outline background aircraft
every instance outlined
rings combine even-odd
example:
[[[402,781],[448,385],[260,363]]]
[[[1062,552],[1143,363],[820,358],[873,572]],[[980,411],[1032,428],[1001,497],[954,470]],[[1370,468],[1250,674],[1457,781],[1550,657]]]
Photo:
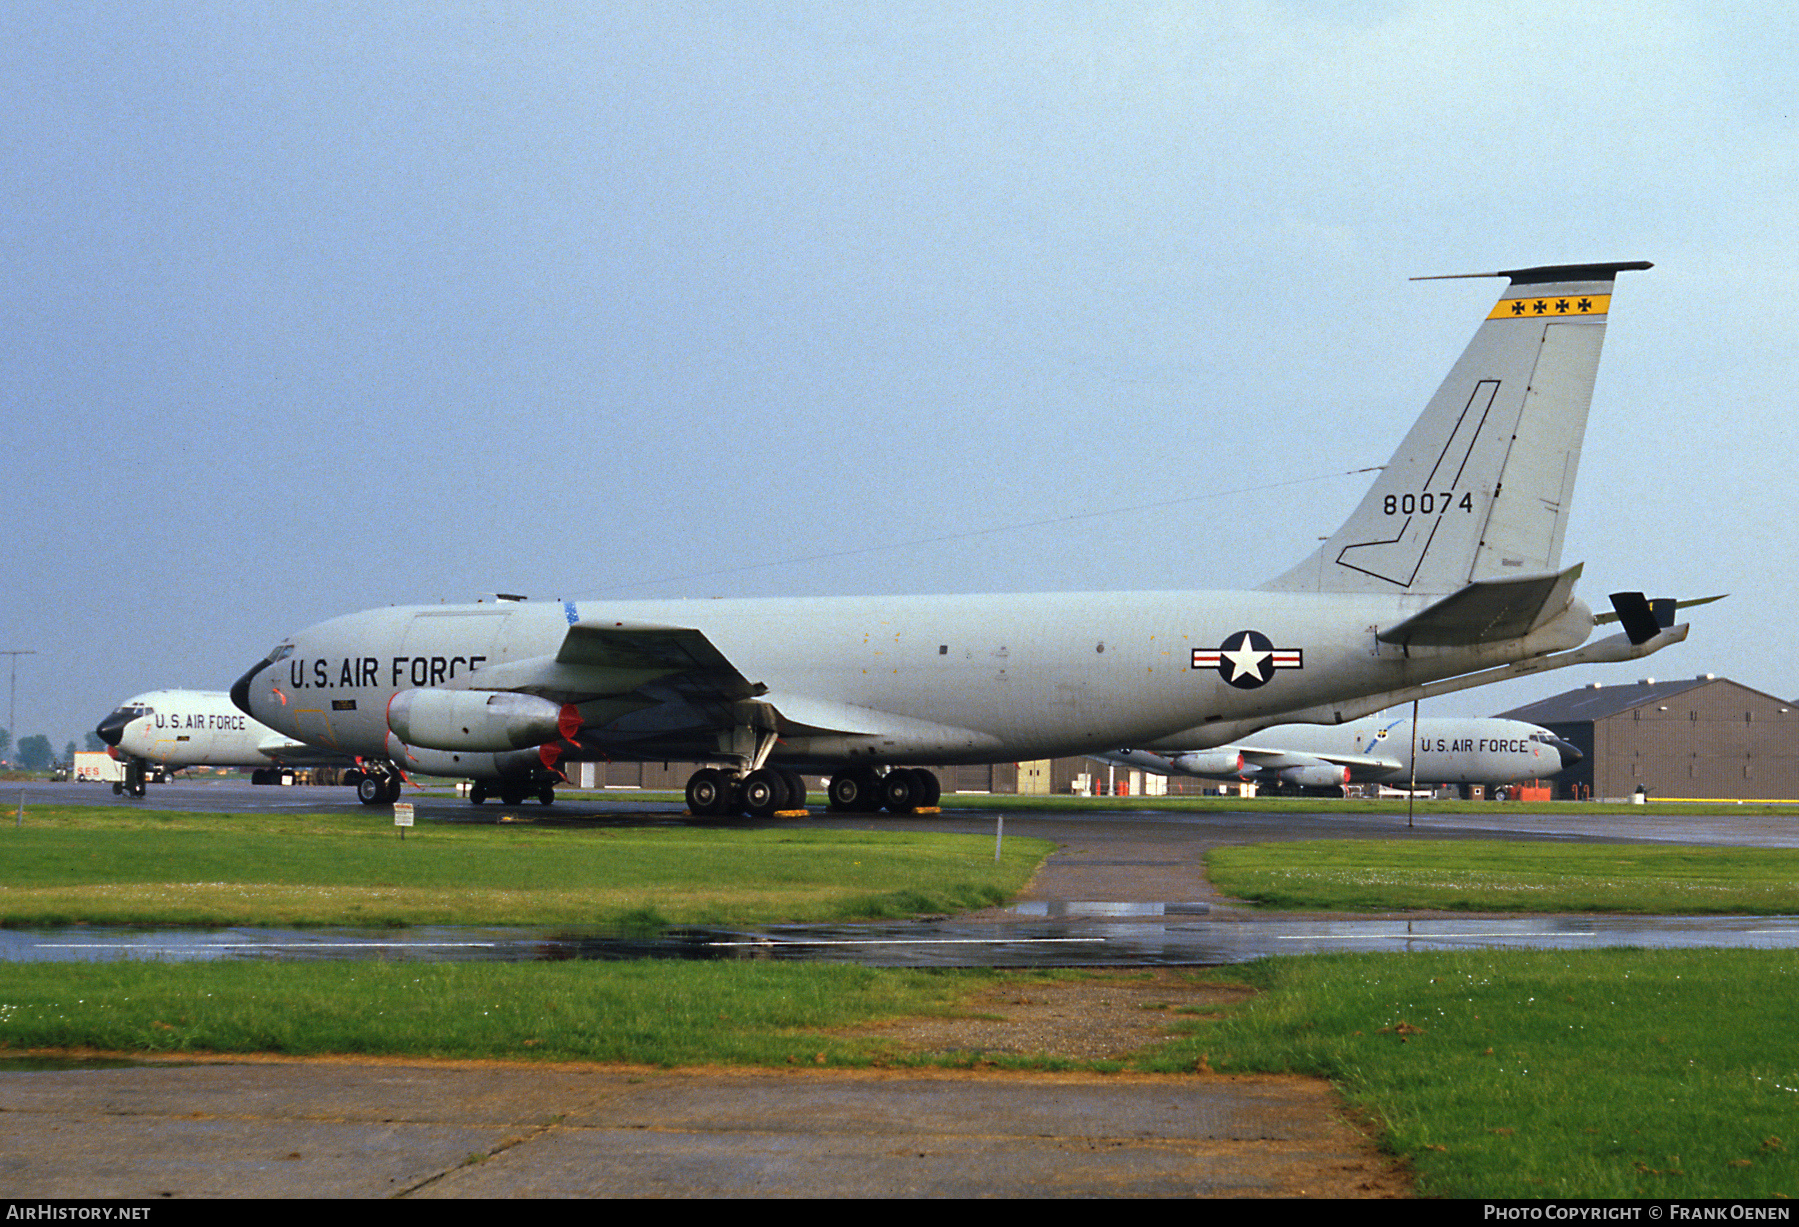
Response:
[[[140,797],[145,794],[147,768],[152,762],[174,770],[191,765],[264,768],[355,765],[352,757],[285,736],[240,712],[225,691],[161,690],[133,696],[108,715],[95,730],[114,757],[125,762],[125,782],[113,785],[115,792]],[[252,779],[258,783],[270,782],[260,771]]]
[[[239,709],[287,735],[364,760],[363,801],[393,801],[404,770],[471,777],[512,804],[535,792],[547,800],[565,758],[700,760],[686,794],[695,814],[771,813],[796,803],[797,770],[834,772],[828,788],[834,807],[907,809],[935,803],[936,776],[912,764],[986,763],[1107,752],[1121,745],[1204,749],[1278,722],[1340,723],[1428,694],[1551,668],[1642,656],[1682,639],[1638,593],[1612,597],[1625,633],[1582,648],[1599,619],[1572,592],[1581,567],[1561,568],[1560,554],[1615,277],[1642,262],[1517,269],[1476,335],[1356,510],[1318,552],[1256,591],[537,603],[383,608],[333,619],[298,632],[246,672],[230,692]]]
[[[1180,774],[1220,780],[1237,779],[1296,790],[1372,782],[1403,785],[1411,781],[1412,721],[1370,718],[1338,726],[1286,725],[1270,727],[1248,741],[1205,750],[1161,754],[1136,749],[1095,756],[1102,761],[1163,774]],[[1494,718],[1420,718],[1417,728],[1417,782],[1429,784],[1506,784],[1551,777],[1583,757],[1578,749],[1548,730],[1526,722]]]

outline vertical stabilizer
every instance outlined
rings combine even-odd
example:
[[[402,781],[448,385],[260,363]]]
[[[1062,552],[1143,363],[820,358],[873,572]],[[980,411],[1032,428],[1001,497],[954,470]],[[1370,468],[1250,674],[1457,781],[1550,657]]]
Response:
[[[1522,269],[1478,276],[1507,276],[1511,283],[1358,508],[1312,557],[1262,587],[1266,590],[1436,595],[1454,592],[1472,582],[1557,571],[1616,272],[1652,267],[1645,261]]]

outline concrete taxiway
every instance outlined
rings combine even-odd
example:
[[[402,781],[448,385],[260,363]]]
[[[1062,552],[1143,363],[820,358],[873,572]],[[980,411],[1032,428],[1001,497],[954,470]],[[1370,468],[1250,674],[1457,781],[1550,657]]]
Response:
[[[0,1074],[0,1188],[11,1197],[538,1197],[571,1196],[798,1197],[1287,1196],[1397,1193],[1404,1187],[1340,1115],[1329,1088],[1314,1080],[1274,1078],[1147,1078],[1087,1076],[663,1071],[346,1061],[269,1064],[238,1063]]]

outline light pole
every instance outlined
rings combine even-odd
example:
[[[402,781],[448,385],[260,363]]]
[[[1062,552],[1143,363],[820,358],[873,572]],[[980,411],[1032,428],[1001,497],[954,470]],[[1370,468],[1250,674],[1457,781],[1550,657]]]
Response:
[[[6,655],[12,658],[9,687],[9,714],[7,731],[13,737],[15,747],[17,742],[16,721],[16,668],[18,655],[36,654],[36,650],[0,650],[0,655]]]

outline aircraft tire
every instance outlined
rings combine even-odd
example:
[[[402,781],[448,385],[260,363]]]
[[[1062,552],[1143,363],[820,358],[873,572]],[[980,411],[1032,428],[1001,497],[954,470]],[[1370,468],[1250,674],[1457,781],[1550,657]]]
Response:
[[[131,796],[135,798],[141,798],[145,796],[147,791],[146,785],[140,781],[130,786],[129,792]]]
[[[384,780],[379,776],[365,775],[357,782],[356,789],[359,802],[367,806],[376,806],[382,804],[385,798]]]
[[[914,768],[919,784],[919,793],[916,805],[921,808],[927,808],[937,806],[941,797],[941,784],[934,772],[923,768]]]
[[[500,789],[500,801],[507,806],[519,806],[524,800],[526,795],[522,786],[515,784],[503,784]]]
[[[481,805],[486,801],[488,795],[485,781],[475,780],[471,784],[468,796],[472,805]]]
[[[786,782],[773,769],[763,768],[745,777],[741,786],[741,804],[751,817],[767,818],[777,810],[784,807],[788,793]]]
[[[830,809],[834,812],[875,813],[882,807],[881,780],[870,767],[856,767],[834,775],[827,786],[827,797]]]
[[[555,796],[553,785],[545,784],[541,788],[538,794],[538,799],[542,805],[549,806],[554,804]]]
[[[895,814],[912,813],[917,806],[920,789],[918,780],[909,769],[894,769],[884,777],[881,784],[882,803],[889,812]]]
[[[121,783],[116,781],[111,784],[113,795],[118,796],[123,795],[124,789]]]
[[[804,781],[798,772],[782,768],[778,773],[787,785],[788,793],[783,809],[802,809],[807,807],[808,792]]]
[[[383,802],[390,804],[395,803],[400,799],[403,783],[401,776],[396,775],[386,778],[383,793]]]
[[[685,790],[688,808],[693,815],[703,817],[721,816],[727,812],[731,792],[730,783],[723,773],[713,768],[702,768],[690,777]]]

